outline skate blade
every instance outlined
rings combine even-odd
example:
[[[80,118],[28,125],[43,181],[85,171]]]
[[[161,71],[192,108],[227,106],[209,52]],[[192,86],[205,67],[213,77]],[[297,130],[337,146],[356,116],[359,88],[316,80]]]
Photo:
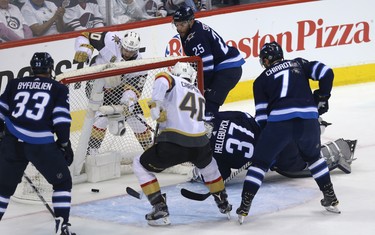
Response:
[[[341,214],[341,212],[338,208],[337,206],[328,206],[324,208],[329,212],[337,214]]]
[[[157,220],[147,220],[148,224],[151,226],[166,226],[171,224],[170,219],[169,221],[169,216],[166,217],[162,218],[161,218]]]
[[[231,220],[231,216],[229,211],[228,213],[226,213],[228,221],[229,220]]]
[[[238,221],[240,225],[242,225],[246,216],[242,215],[238,215]]]

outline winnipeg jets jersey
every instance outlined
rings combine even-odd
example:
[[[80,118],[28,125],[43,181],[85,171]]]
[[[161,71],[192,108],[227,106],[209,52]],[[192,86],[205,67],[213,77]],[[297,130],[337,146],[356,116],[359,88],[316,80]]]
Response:
[[[164,72],[156,75],[152,97],[153,101],[161,102],[162,109],[166,111],[167,115],[166,121],[160,123],[160,134],[157,139],[158,142],[170,142],[189,147],[194,147],[203,146],[207,144],[209,140],[205,133],[205,128],[203,119],[205,100],[198,88],[185,79]]]
[[[224,168],[234,168],[238,169],[251,159],[253,155],[254,148],[260,132],[260,128],[251,115],[247,113],[236,111],[226,111],[224,112],[218,112],[212,121],[214,125],[210,142],[214,157]]]
[[[9,132],[22,141],[33,144],[45,144],[55,142],[54,135],[55,133],[61,143],[69,142],[69,138],[71,118],[70,113],[68,89],[67,87],[50,78],[36,77],[23,77],[25,78],[14,79],[9,82],[4,92],[0,97],[0,121],[4,121]]]
[[[316,61],[308,61],[301,58],[297,58],[293,60],[284,60],[276,63],[264,70],[258,78],[254,82],[253,88],[257,122],[264,128],[266,122],[276,122],[295,118],[314,119],[318,119],[318,112],[309,83],[309,79],[319,81],[319,88],[322,94],[330,95],[334,75],[331,68],[320,62]]]
[[[220,35],[208,26],[197,20],[196,19],[189,33],[185,38],[181,38],[182,43],[185,54],[189,56],[199,56],[202,58],[203,62],[204,77],[207,79],[212,78],[213,72],[224,69],[238,67],[245,63],[244,59],[236,48],[227,45]]]

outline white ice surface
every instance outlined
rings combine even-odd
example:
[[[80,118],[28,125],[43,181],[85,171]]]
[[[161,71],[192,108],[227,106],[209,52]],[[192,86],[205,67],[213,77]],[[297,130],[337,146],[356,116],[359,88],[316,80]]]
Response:
[[[138,200],[126,195],[125,190],[127,185],[139,190],[139,186],[134,175],[127,175],[115,180],[98,183],[75,185],[73,189],[73,201],[71,221],[73,231],[80,235],[120,235],[153,234],[174,235],[178,234],[225,235],[253,234],[272,235],[302,234],[307,235],[337,234],[342,235],[369,235],[375,233],[375,159],[374,155],[375,149],[375,83],[362,84],[333,88],[329,112],[323,115],[323,119],[334,124],[327,128],[322,138],[322,142],[331,141],[338,138],[351,139],[358,139],[355,155],[357,159],[352,163],[352,174],[345,174],[338,169],[333,171],[331,175],[342,213],[338,215],[326,212],[320,205],[321,194],[312,178],[300,179],[289,179],[271,172],[267,174],[264,182],[252,205],[251,212],[242,226],[237,223],[234,210],[232,214],[232,219],[228,220],[216,210],[212,197],[200,203],[183,198],[179,193],[179,188],[184,187],[205,192],[200,186],[185,183],[186,175],[157,174],[163,191],[167,193],[172,225],[167,227],[149,227],[143,217],[151,209],[146,199]],[[22,204],[12,201],[0,225],[0,235],[52,235],[54,223],[51,216],[43,205]],[[229,198],[235,210],[239,205],[240,199],[242,173],[228,185]],[[223,110],[241,110],[254,114],[253,99],[224,105]],[[91,187],[100,189],[100,193],[91,193]]]

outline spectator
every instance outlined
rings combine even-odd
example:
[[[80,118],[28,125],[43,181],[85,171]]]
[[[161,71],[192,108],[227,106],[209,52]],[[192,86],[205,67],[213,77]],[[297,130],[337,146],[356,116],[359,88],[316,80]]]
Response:
[[[189,7],[195,12],[202,10],[206,10],[206,0],[200,1],[196,3],[195,0],[162,0],[163,3],[168,15],[173,15],[177,9],[178,10],[181,7]]]
[[[34,36],[38,36],[51,35],[61,33],[65,31],[65,26],[63,18],[65,12],[65,8],[61,7],[57,7],[53,2],[42,0],[27,0],[21,9],[21,11],[25,19],[33,33]]]
[[[20,9],[21,9],[25,2],[26,1],[28,0],[10,0],[9,3],[14,5],[18,7]]]
[[[86,30],[84,29],[103,27],[104,23],[103,17],[99,10],[99,6],[96,1],[88,0],[72,0],[67,8],[65,13],[63,19],[67,27],[67,30],[71,31]]]
[[[122,24],[135,21],[142,20],[148,18],[152,18],[147,15],[146,14],[137,3],[135,0],[111,0],[111,3],[110,1],[112,11],[111,14],[111,18],[109,21],[107,14],[106,15],[107,10],[107,6],[106,4],[107,0],[97,0],[97,2],[99,6],[99,10],[102,15],[103,15],[104,21],[107,25],[111,25]]]
[[[167,12],[164,6],[164,2],[161,1],[163,0],[138,0],[138,2],[143,8],[147,15],[151,16],[152,17],[165,17],[167,16]]]
[[[30,28],[27,24],[18,7],[12,4],[9,4],[9,0],[0,0],[0,42],[14,41],[28,38],[32,38],[32,32]]]

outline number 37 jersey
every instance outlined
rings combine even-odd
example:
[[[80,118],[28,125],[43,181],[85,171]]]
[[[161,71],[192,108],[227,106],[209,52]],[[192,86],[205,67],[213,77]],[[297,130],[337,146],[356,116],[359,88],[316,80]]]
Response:
[[[55,142],[54,134],[56,134],[58,139],[62,144],[69,140],[70,125],[71,121],[68,92],[67,87],[50,78],[38,77],[23,77],[25,78],[14,79],[10,81],[4,92],[0,97],[0,121],[4,121],[9,132],[22,141],[33,144],[46,144]]]

